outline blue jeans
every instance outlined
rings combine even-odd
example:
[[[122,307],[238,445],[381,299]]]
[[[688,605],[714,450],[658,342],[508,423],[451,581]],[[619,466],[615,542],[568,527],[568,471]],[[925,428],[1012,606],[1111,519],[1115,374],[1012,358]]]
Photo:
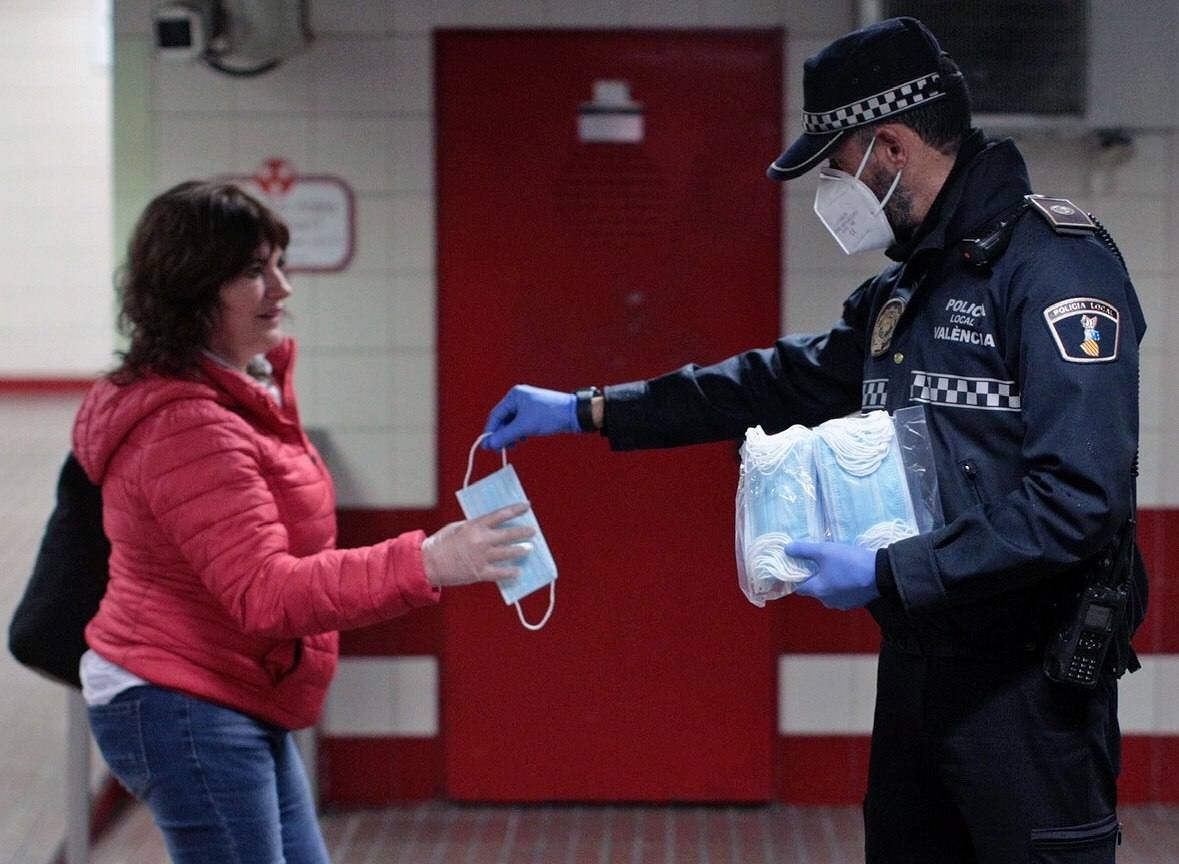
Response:
[[[147,804],[164,837],[174,864],[325,864],[329,862],[303,766],[290,732],[229,709],[177,692],[150,685],[126,689],[107,705],[89,708],[90,727],[112,773],[132,794]]]

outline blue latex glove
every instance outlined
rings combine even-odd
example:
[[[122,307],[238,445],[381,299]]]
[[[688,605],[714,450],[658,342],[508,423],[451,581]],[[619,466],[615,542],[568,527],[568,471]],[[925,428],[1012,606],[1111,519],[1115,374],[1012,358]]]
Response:
[[[847,610],[862,607],[879,596],[875,578],[876,551],[848,544],[832,542],[790,542],[783,547],[787,555],[813,560],[818,566],[818,572],[797,585],[794,593],[815,598],[829,608]]]
[[[484,439],[481,446],[487,449],[499,449],[511,446],[531,435],[544,435],[581,431],[576,416],[576,397],[574,393],[549,390],[526,385],[517,385],[510,390],[492,410],[484,430],[490,437]]]

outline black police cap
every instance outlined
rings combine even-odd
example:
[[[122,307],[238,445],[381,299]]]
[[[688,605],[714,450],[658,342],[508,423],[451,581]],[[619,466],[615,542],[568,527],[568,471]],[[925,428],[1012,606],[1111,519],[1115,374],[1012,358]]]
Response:
[[[788,180],[802,175],[820,162],[850,129],[878,121],[939,99],[946,93],[939,69],[939,59],[944,53],[933,34],[918,19],[900,17],[882,21],[843,36],[806,61],[803,82],[804,98],[803,133],[766,171],[771,180]]]

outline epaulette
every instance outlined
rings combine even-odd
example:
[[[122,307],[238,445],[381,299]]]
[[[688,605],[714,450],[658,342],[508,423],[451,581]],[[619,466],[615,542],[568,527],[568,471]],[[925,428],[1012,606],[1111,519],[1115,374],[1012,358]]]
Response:
[[[1087,235],[1097,231],[1098,227],[1087,213],[1065,198],[1057,198],[1034,194],[1029,194],[1024,198],[1038,214],[1046,220],[1056,233],[1064,235]]]

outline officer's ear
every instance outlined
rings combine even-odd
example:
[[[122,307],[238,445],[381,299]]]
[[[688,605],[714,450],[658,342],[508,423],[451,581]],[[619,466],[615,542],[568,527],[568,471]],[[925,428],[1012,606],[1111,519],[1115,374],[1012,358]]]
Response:
[[[922,142],[916,132],[908,127],[897,123],[884,123],[874,129],[877,140],[874,148],[882,162],[892,173],[899,171],[908,165],[916,152],[916,147]]]

